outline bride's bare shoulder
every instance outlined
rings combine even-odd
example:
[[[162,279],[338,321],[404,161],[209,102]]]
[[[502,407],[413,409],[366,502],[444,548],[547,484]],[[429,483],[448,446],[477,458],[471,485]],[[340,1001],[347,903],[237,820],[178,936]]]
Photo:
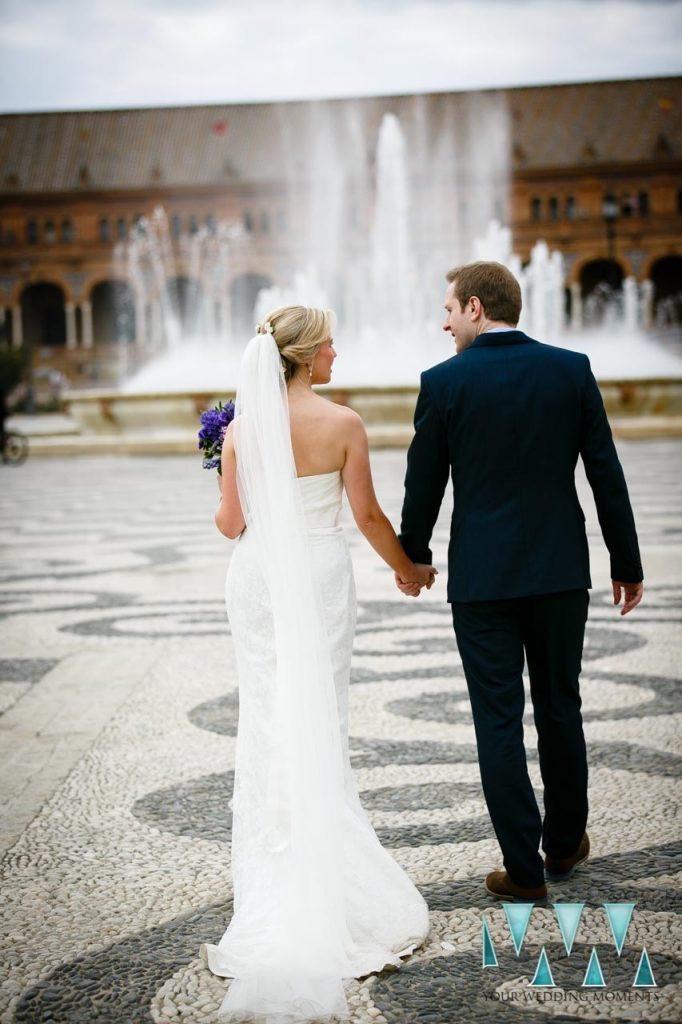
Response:
[[[334,420],[336,427],[350,434],[355,434],[360,430],[364,431],[364,424],[362,418],[358,413],[347,406],[335,403],[327,399],[325,401],[328,407],[330,418]]]

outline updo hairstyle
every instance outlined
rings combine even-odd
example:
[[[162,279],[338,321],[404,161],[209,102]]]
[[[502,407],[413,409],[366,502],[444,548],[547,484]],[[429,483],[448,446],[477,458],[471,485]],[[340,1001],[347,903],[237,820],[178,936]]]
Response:
[[[271,333],[278,347],[284,370],[285,380],[288,385],[301,365],[310,365],[322,343],[331,337],[335,324],[335,316],[332,311],[298,305],[291,305],[278,308],[267,315],[258,328],[259,333]]]

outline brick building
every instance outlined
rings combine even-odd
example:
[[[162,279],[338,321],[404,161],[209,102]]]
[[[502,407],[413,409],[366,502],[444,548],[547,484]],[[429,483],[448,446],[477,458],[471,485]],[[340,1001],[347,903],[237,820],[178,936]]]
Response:
[[[476,102],[492,103],[506,126],[502,164],[489,188],[486,215],[494,214],[510,226],[515,249],[525,261],[538,237],[564,254],[568,306],[604,282],[617,288],[626,276],[652,281],[654,308],[682,291],[682,78],[659,79],[355,100],[0,116],[0,326],[12,345],[26,344],[33,365],[63,368],[73,385],[109,380],[121,340],[136,353],[152,350],[158,336],[157,309],[115,254],[162,206],[176,275],[164,284],[181,320],[199,292],[213,285],[196,272],[194,239],[201,236],[203,249],[219,251],[225,237],[222,225],[240,225],[241,233],[227,264],[212,260],[224,275],[211,306],[212,330],[234,327],[261,287],[280,282],[290,269],[303,207],[309,201],[310,155],[300,144],[316,124],[324,124],[332,148],[352,109],[368,149],[362,157],[370,173],[380,117],[388,111],[423,125],[440,141],[466,123],[465,150],[476,136]],[[460,222],[477,203],[477,164],[474,159],[460,175],[456,194]],[[371,197],[360,195],[351,215],[357,219],[357,246],[364,245]],[[450,203],[446,170],[437,201]]]

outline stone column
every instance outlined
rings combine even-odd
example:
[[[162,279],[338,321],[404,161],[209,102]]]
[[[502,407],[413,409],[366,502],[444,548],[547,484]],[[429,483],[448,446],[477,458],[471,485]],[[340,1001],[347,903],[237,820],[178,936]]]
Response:
[[[93,334],[92,311],[91,301],[83,300],[80,305],[81,311],[82,335],[82,348],[89,349],[93,347]]]
[[[573,282],[570,287],[571,297],[571,304],[570,327],[575,330],[580,330],[582,326],[582,297],[581,286],[579,282]]]
[[[76,322],[75,315],[75,304],[68,300],[65,304],[66,328],[66,348],[70,350],[77,348]]]
[[[16,348],[20,348],[23,342],[23,330],[22,309],[20,304],[12,308],[12,347]]]

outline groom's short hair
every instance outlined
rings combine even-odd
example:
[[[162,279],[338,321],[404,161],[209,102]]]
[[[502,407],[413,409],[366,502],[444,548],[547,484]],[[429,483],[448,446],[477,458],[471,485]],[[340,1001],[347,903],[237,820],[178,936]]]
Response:
[[[454,284],[454,293],[462,309],[473,295],[478,297],[488,318],[493,321],[500,321],[514,325],[518,323],[522,306],[522,301],[520,285],[508,268],[498,262],[490,261],[478,261],[451,269],[446,276],[447,280]]]

